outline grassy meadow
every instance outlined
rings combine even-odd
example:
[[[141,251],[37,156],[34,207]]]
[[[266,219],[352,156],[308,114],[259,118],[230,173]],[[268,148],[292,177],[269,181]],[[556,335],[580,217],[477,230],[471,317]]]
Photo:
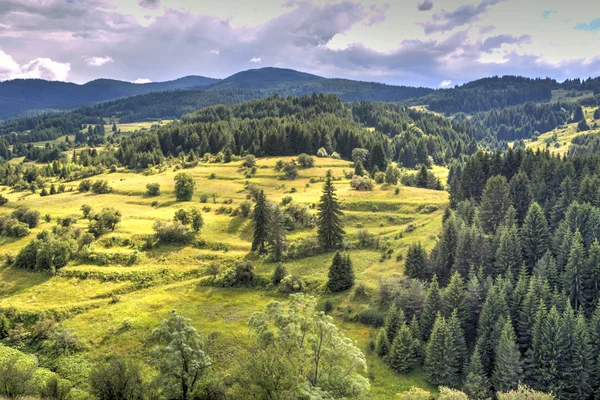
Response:
[[[10,201],[0,209],[0,215],[9,213],[18,206],[26,206],[51,217],[51,222],[42,221],[28,236],[20,239],[0,237],[0,257],[14,255],[42,230],[51,230],[57,219],[75,214],[82,218],[81,205],[88,204],[98,211],[105,207],[114,207],[122,212],[122,220],[115,231],[103,236],[92,245],[94,253],[121,254],[137,254],[139,261],[132,265],[71,263],[54,275],[27,272],[9,267],[0,267],[0,308],[11,309],[25,315],[53,315],[62,320],[62,325],[72,331],[83,344],[83,351],[57,360],[55,371],[85,389],[87,374],[93,362],[110,353],[119,353],[144,361],[144,346],[151,332],[172,308],[186,316],[200,332],[207,335],[217,331],[231,351],[244,348],[249,341],[247,323],[251,315],[271,300],[285,298],[276,291],[252,289],[227,289],[203,285],[206,267],[213,261],[227,263],[249,256],[258,275],[270,277],[276,264],[249,255],[252,237],[251,219],[224,213],[220,208],[237,208],[248,196],[247,181],[264,188],[268,200],[279,204],[284,196],[291,196],[295,202],[311,205],[318,203],[326,171],[332,169],[339,199],[343,205],[345,228],[349,242],[355,242],[360,231],[365,229],[378,237],[388,251],[373,249],[354,249],[350,251],[357,283],[364,283],[368,291],[374,291],[380,279],[402,273],[404,256],[410,243],[421,242],[429,249],[435,244],[448,198],[447,192],[400,186],[398,195],[392,187],[377,184],[373,191],[352,190],[343,172],[353,170],[350,162],[317,157],[315,167],[301,170],[296,180],[281,180],[283,173],[273,169],[278,160],[290,161],[293,157],[258,158],[256,174],[247,179],[239,161],[226,164],[201,164],[184,170],[195,177],[196,187],[193,201],[181,203],[175,200],[173,179],[178,172],[172,165],[162,170],[154,169],[142,174],[124,170],[92,177],[92,181],[105,178],[113,189],[110,194],[78,193],[78,181],[69,182],[65,193],[42,197],[37,193],[12,191],[0,186],[0,193]],[[341,329],[360,346],[367,356],[372,387],[371,398],[390,398],[414,385],[433,390],[418,372],[403,376],[396,374],[369,350],[369,341],[376,336],[376,329],[347,320],[347,315],[361,310],[367,302],[354,299],[351,292],[326,296],[335,304],[332,313]],[[148,251],[136,251],[125,239],[133,240],[153,233],[154,220],[170,220],[177,209],[193,205],[207,210],[203,212],[205,226],[198,236],[207,243],[203,248],[175,245],[164,245]],[[288,272],[306,281],[310,292],[320,296],[320,287],[325,283],[333,254],[321,255],[283,262]],[[316,229],[299,229],[288,233],[288,243],[316,234]],[[160,183],[161,196],[145,197],[147,183]],[[437,166],[432,172],[445,182],[448,170]],[[80,219],[76,226],[86,229],[88,220]],[[205,204],[198,201],[203,193],[209,197]]]

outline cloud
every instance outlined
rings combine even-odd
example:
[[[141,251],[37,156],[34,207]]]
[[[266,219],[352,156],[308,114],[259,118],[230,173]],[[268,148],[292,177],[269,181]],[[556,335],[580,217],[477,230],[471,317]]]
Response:
[[[213,55],[218,55],[220,54],[220,50],[218,49],[213,49],[208,52]]]
[[[417,2],[417,7],[418,11],[428,11],[432,10],[434,5],[432,0],[423,0],[422,2],[418,3]]]
[[[115,60],[108,56],[104,57],[91,57],[83,56],[82,58],[89,66],[98,67],[102,66],[106,64],[111,63]]]
[[[484,35],[493,31],[497,28],[496,27],[492,25],[487,25],[479,28],[479,33],[480,35]]]
[[[369,10],[371,14],[369,18],[364,24],[366,26],[371,26],[379,24],[386,20],[386,13],[390,7],[389,4],[386,3],[380,6],[376,5],[371,5]]]
[[[544,20],[549,20],[549,17],[553,14],[559,13],[555,10],[551,9],[547,9],[547,10],[542,11],[541,16]]]
[[[138,84],[145,84],[153,82],[149,79],[145,78],[139,78],[134,81],[133,82],[133,83]]]
[[[438,85],[442,88],[447,88],[452,86],[452,81],[450,80],[444,80]]]
[[[484,0],[478,5],[463,5],[452,11],[443,10],[439,13],[434,14],[433,21],[428,21],[422,24],[425,34],[430,35],[428,34],[439,32],[447,32],[459,27],[473,23],[481,19],[486,15],[489,8],[494,5],[508,0]]]
[[[138,3],[139,6],[143,8],[150,9],[156,9],[161,7],[161,1],[159,0],[139,0]]]
[[[255,57],[251,59],[250,58],[250,62],[255,63],[261,63],[262,61],[263,60],[259,57]]]
[[[41,57],[33,60],[21,66],[9,55],[0,50],[0,80],[21,79],[33,78],[49,80],[57,80],[62,81],[66,80],[71,67],[70,63],[62,63],[54,61],[48,58]]]
[[[504,44],[514,44],[519,45],[529,43],[531,43],[531,35],[524,35],[517,37],[507,34],[503,34],[487,38],[483,43],[480,50],[486,53],[490,53],[494,50],[500,48]]]
[[[591,20],[590,23],[580,23],[576,25],[574,29],[579,30],[581,30],[594,33],[598,32],[600,29],[600,17]]]

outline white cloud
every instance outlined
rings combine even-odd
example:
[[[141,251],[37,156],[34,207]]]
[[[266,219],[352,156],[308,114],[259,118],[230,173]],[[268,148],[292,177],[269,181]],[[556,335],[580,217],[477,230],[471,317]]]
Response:
[[[82,58],[89,66],[98,67],[102,66],[108,63],[112,63],[114,61],[111,56],[99,57],[91,57],[83,56]]]
[[[153,82],[149,79],[145,78],[139,78],[134,81],[133,82],[133,83],[138,84],[143,84],[149,83]]]
[[[262,58],[258,57],[255,57],[251,59],[250,62],[255,63],[260,63],[262,62]]]
[[[442,88],[447,88],[452,86],[452,81],[450,80],[443,80],[440,84],[439,86]]]
[[[4,80],[34,78],[49,80],[56,80],[63,81],[67,79],[68,74],[71,69],[70,63],[62,63],[54,61],[48,58],[38,58],[23,65],[20,65],[9,55],[0,50],[0,81]]]
[[[220,53],[219,49],[213,49],[212,51],[211,49],[209,53],[215,55],[219,55]]]

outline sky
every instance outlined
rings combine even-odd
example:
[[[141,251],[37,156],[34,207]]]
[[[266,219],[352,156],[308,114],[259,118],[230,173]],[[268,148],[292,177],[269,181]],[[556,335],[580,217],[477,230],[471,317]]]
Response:
[[[170,80],[189,75],[223,78],[243,70],[266,67],[290,68],[319,75],[410,86],[449,87],[486,76],[499,75],[519,75],[531,77],[551,77],[561,81],[567,78],[600,76],[600,1],[594,0],[344,0],[340,1],[266,0],[0,0],[0,81],[19,78],[37,78],[83,83],[99,78],[109,78],[140,83]]]

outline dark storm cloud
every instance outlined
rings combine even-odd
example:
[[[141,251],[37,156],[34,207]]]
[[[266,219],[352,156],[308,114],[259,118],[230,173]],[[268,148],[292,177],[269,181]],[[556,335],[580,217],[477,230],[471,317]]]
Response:
[[[418,3],[417,2],[417,7],[418,11],[429,11],[433,9],[434,4],[432,0],[423,0],[422,2]]]
[[[443,32],[450,31],[456,28],[470,24],[479,20],[484,17],[490,7],[496,4],[508,0],[484,0],[478,5],[463,5],[452,11],[443,10],[439,13],[434,14],[433,21],[429,21],[422,24],[425,34],[429,34],[437,32]]]

